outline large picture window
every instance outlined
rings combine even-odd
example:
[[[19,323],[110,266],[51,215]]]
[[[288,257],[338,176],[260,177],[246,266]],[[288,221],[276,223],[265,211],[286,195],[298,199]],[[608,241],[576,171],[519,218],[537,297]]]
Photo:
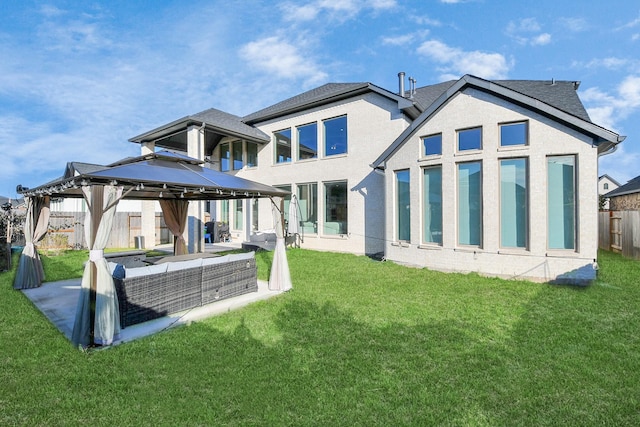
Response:
[[[458,151],[474,150],[478,150],[482,149],[482,128],[480,127],[474,128],[457,131],[458,143]]]
[[[298,200],[300,208],[301,223],[303,234],[317,234],[317,217],[318,213],[317,200],[317,183],[306,183],[304,184],[298,184]]]
[[[411,236],[410,221],[411,217],[410,212],[410,171],[408,170],[396,171],[396,197],[397,239],[403,241],[410,241]]]
[[[276,163],[284,163],[291,162],[291,129],[285,129],[280,131],[274,132],[274,136],[276,153],[276,158],[275,159]]]
[[[521,158],[517,159],[506,159],[500,161],[500,203],[501,247],[510,248],[526,248],[527,244],[528,228],[528,205],[527,182],[528,177],[527,163],[526,159]]]
[[[329,156],[347,153],[347,115],[335,118],[326,120],[323,121],[324,131],[324,152],[325,156]]]
[[[317,123],[313,123],[297,127],[298,145],[298,160],[317,158]]]
[[[547,170],[548,174],[547,183],[548,209],[547,215],[548,227],[548,243],[549,249],[576,249],[576,166],[575,156],[557,156],[547,158]]]
[[[348,234],[347,209],[347,181],[340,182],[329,182],[324,184],[325,200],[325,211],[323,232],[327,235]]]
[[[458,180],[457,184],[458,190],[458,244],[462,245],[481,246],[482,242],[482,169],[481,162],[458,163]]]
[[[434,243],[442,245],[442,170],[441,166],[424,168],[423,177],[423,241],[426,243]]]

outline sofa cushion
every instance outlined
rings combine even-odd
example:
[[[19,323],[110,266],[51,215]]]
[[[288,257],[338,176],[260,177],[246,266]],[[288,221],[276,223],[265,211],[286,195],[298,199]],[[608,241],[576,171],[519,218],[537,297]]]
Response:
[[[157,264],[159,265],[154,265],[142,267],[128,268],[125,269],[126,273],[126,278],[130,278],[143,276],[148,275],[163,273],[167,272],[167,264]]]
[[[229,262],[236,261],[247,260],[251,259],[255,257],[255,252],[247,252],[245,253],[238,253],[230,254],[228,255],[229,259]]]
[[[192,260],[182,261],[170,262],[166,263],[168,267],[167,268],[166,272],[181,270],[191,268],[202,267],[202,258],[198,258]]]
[[[202,261],[202,265],[203,267],[211,265],[217,265],[229,262],[229,255],[224,256],[205,258]]]

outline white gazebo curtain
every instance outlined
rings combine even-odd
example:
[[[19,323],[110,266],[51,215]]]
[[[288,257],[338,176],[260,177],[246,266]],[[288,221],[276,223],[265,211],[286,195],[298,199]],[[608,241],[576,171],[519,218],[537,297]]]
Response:
[[[272,203],[272,211],[274,223],[274,228],[276,231],[276,244],[274,252],[270,275],[268,286],[270,290],[287,291],[292,289],[292,285],[286,252],[284,233],[284,228],[282,218],[282,213],[275,203]],[[280,200],[280,198],[276,198],[276,200]]]
[[[188,250],[185,242],[184,235],[188,217],[188,200],[173,200],[161,199],[159,201],[164,216],[165,222],[167,226],[174,236],[174,255],[180,255],[187,254]]]
[[[112,186],[98,186],[83,187],[83,192],[89,208],[85,221],[85,237],[90,250],[89,261],[86,263],[82,279],[81,290],[77,306],[72,340],[75,345],[87,346],[91,344],[110,345],[118,336],[120,332],[119,309],[115,285],[103,252],[108,242],[118,202],[122,196],[123,188]],[[91,299],[92,289],[95,289],[95,310],[91,308],[92,303]],[[93,311],[93,341],[91,335],[92,313]]]
[[[37,249],[36,245],[47,234],[50,212],[49,208],[50,200],[49,196],[44,197],[28,197],[26,201],[27,207],[27,211],[24,228],[24,232],[26,243],[21,255],[17,269],[14,284],[14,289],[25,289],[39,287],[42,283],[44,279],[44,270]]]

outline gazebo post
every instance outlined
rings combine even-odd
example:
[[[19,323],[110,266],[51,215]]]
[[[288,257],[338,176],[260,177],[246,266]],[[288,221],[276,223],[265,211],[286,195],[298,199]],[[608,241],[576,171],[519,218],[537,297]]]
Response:
[[[87,243],[90,250],[93,249],[100,223],[100,218],[103,212],[104,188],[102,185],[93,185],[91,192],[91,205],[88,212],[91,217],[91,227],[89,231],[89,240]],[[95,262],[90,262],[90,290],[89,294],[90,320],[90,343],[95,344],[94,338],[95,326],[96,303],[97,287],[97,268]]]

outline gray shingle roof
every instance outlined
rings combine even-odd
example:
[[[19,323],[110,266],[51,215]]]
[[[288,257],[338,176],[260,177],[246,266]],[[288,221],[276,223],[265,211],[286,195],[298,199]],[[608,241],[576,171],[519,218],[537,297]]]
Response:
[[[241,135],[250,136],[254,138],[261,139],[268,141],[271,139],[268,136],[258,129],[252,126],[245,124],[240,117],[223,111],[212,108],[209,109],[188,117],[194,120],[206,122],[208,124],[221,129],[230,131]]]
[[[623,195],[636,193],[640,192],[640,176],[637,176],[625,184],[605,194],[606,197],[610,197],[619,196]]]
[[[242,118],[242,121],[246,123],[257,123],[263,121],[289,113],[312,107],[314,104],[332,99],[342,99],[369,87],[369,83],[329,83],[287,99],[248,115]]]

